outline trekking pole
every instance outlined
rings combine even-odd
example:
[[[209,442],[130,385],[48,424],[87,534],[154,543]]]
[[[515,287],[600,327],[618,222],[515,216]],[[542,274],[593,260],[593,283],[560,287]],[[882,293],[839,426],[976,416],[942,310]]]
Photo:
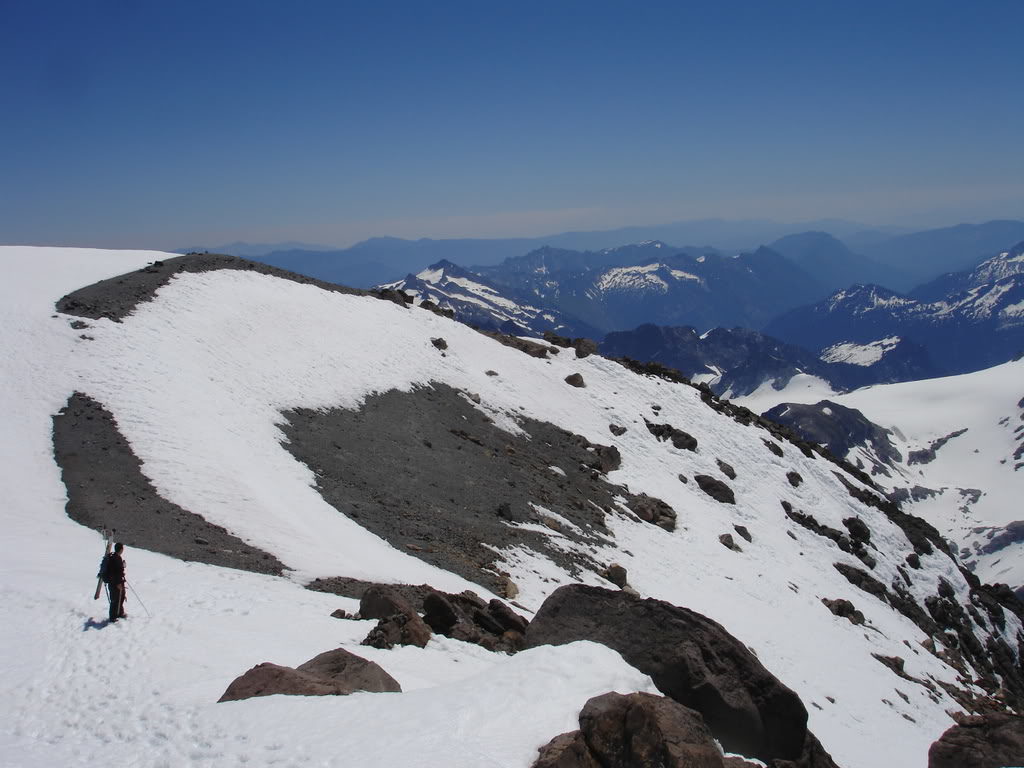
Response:
[[[127,585],[146,613],[148,618],[153,618],[143,602],[134,588],[130,583],[125,580],[126,585]]]

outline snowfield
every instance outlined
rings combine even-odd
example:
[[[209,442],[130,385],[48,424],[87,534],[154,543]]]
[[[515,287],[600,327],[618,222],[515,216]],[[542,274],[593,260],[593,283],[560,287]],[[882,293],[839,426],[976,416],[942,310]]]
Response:
[[[815,403],[825,398],[863,413],[867,419],[892,431],[891,440],[904,459],[889,477],[878,475],[875,480],[888,489],[918,486],[936,492],[905,504],[906,510],[928,520],[960,548],[980,578],[987,583],[1003,582],[1015,586],[1024,585],[1024,546],[1017,544],[989,555],[979,552],[996,531],[1024,517],[1020,502],[1024,492],[1024,468],[1018,469],[1014,454],[1023,441],[1024,359],[972,373],[912,382],[871,386],[846,394],[836,394],[821,388],[803,386],[796,376],[785,390],[776,391],[767,386],[737,401],[760,413],[782,402]],[[945,438],[932,461],[908,463],[911,453],[928,448]],[[855,463],[858,457],[855,449],[848,458]]]
[[[859,561],[783,516],[783,498],[834,528],[854,514],[869,524],[878,553],[877,579],[889,584],[909,546],[901,529],[851,498],[822,459],[808,459],[788,443],[781,459],[761,444],[767,433],[713,413],[692,388],[634,374],[597,355],[578,360],[570,348],[547,361],[529,357],[443,317],[368,297],[334,294],[279,278],[232,270],[178,275],[122,323],[94,319],[78,330],[53,305],[64,293],[169,256],[156,252],[0,247],[7,278],[0,289],[0,398],[5,416],[0,471],[9,502],[1,508],[6,544],[0,587],[9,616],[0,629],[0,689],[10,712],[0,729],[0,764],[16,766],[91,766],[112,760],[124,765],[530,766],[540,745],[574,727],[585,700],[606,691],[654,691],[651,681],[605,647],[587,643],[501,655],[436,635],[426,647],[382,651],[358,645],[374,622],[333,620],[333,609],[356,610],[356,602],[302,588],[313,577],[343,575],[372,581],[431,585],[447,591],[485,590],[391,546],[330,507],[314,489],[314,474],[282,448],[281,411],[294,408],[357,408],[369,394],[442,382],[480,396],[479,408],[508,430],[522,413],[619,449],[623,465],[608,480],[667,501],[678,512],[678,528],[672,533],[624,516],[608,516],[617,549],[598,553],[627,567],[630,582],[642,595],[666,600],[712,617],[755,651],[763,664],[804,699],[811,730],[843,768],[926,765],[928,747],[951,723],[956,701],[898,677],[870,655],[903,656],[909,675],[954,682],[957,673],[919,646],[925,635],[906,618],[856,589],[830,564]],[[149,612],[129,593],[129,621],[100,627],[106,603],[91,600],[103,539],[66,517],[66,491],[53,457],[51,417],[79,390],[109,409],[160,494],[278,557],[291,570],[282,578],[189,563],[137,549],[126,552],[129,578]],[[272,697],[220,704],[215,702],[232,679],[263,660],[293,666],[338,645],[377,662],[402,684],[404,693],[321,697]],[[533,611],[570,575],[530,550],[501,552],[526,608]],[[942,576],[964,597],[968,586],[947,557],[925,556],[910,588],[919,599],[934,592]],[[719,474],[717,459],[735,467],[736,506],[719,504],[695,487],[693,474]],[[655,440],[644,419],[681,426],[700,440],[696,454]],[[822,606],[821,597],[851,599],[872,626],[858,628]],[[747,526],[754,540],[735,553],[717,540],[737,524]],[[569,387],[563,379],[580,372],[587,387]],[[805,481],[795,489],[785,477],[794,468]],[[429,341],[437,336],[448,341],[444,357]],[[610,422],[629,428],[619,438],[608,432]],[[1021,625],[1008,615],[1007,638]],[[585,581],[610,586],[593,573]]]

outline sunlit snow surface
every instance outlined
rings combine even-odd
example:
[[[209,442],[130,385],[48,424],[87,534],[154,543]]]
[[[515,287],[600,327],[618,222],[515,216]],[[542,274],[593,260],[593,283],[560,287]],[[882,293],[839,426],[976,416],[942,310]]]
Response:
[[[985,543],[988,529],[1024,519],[1024,469],[1015,469],[1014,451],[1021,444],[1022,410],[1017,404],[1024,398],[1024,359],[976,372],[957,376],[869,387],[842,395],[830,394],[814,387],[801,386],[797,376],[782,392],[765,387],[737,401],[760,413],[781,402],[814,403],[826,398],[862,412],[870,421],[893,431],[891,439],[905,461],[890,477],[879,475],[874,479],[885,488],[919,486],[937,491],[937,495],[904,505],[908,511],[929,520],[952,541],[973,550],[975,541]],[[1020,546],[977,559],[976,570],[982,581],[1024,584],[1024,547]],[[964,429],[964,433],[945,442],[931,462],[906,465],[910,452],[928,448],[933,442]],[[983,490],[977,502],[960,490]],[[848,458],[857,460],[856,450]]]
[[[805,700],[813,731],[842,766],[925,766],[928,746],[950,725],[951,698],[933,704],[921,687],[896,677],[869,654],[903,655],[909,675],[955,680],[955,672],[917,647],[923,636],[908,620],[849,585],[830,563],[859,563],[827,541],[787,522],[779,502],[785,498],[834,528],[853,513],[867,521],[880,554],[876,577],[891,582],[899,562],[883,553],[909,549],[902,533],[882,516],[853,502],[824,461],[807,459],[790,446],[780,459],[761,445],[764,432],[713,414],[691,388],[633,375],[613,362],[564,350],[551,361],[531,358],[438,315],[248,272],[181,274],[122,323],[89,320],[87,330],[74,330],[52,303],[67,291],[141,266],[165,254],[12,247],[0,249],[6,279],[0,288],[0,398],[5,416],[0,471],[8,502],[0,507],[5,535],[1,596],[9,614],[0,631],[0,691],[10,712],[0,729],[0,753],[5,764],[29,766],[119,764],[170,765],[529,766],[539,745],[575,726],[576,713],[589,697],[608,690],[651,690],[650,682],[607,649],[587,644],[504,656],[438,637],[425,647],[379,651],[357,645],[372,624],[329,618],[333,608],[355,609],[355,602],[302,589],[310,577],[343,575],[385,582],[429,583],[450,591],[473,586],[384,543],[327,506],[312,487],[313,476],[280,446],[279,411],[290,408],[355,407],[370,393],[442,382],[477,394],[496,424],[513,426],[519,412],[619,448],[624,463],[609,479],[668,501],[680,516],[675,533],[617,516],[608,518],[618,549],[607,556],[624,565],[639,593],[692,608],[721,622]],[[75,390],[91,395],[111,411],[160,494],[277,556],[294,571],[284,579],[182,562],[140,550],[127,553],[129,577],[152,615],[148,618],[129,594],[129,621],[96,629],[106,607],[91,599],[101,537],[66,518],[64,489],[51,450],[51,418]],[[339,644],[374,660],[398,679],[407,693],[313,698],[275,697],[215,705],[230,679],[263,660],[293,666]],[[502,552],[523,604],[534,610],[569,575],[529,550]],[[735,466],[736,506],[720,505],[677,474],[718,474],[716,458]],[[918,597],[934,592],[941,575],[965,593],[965,582],[949,561],[932,555],[915,575]],[[658,441],[644,428],[645,417],[682,426],[701,441],[697,454]],[[878,631],[867,631],[829,613],[820,598],[850,598]],[[717,541],[736,524],[746,525],[755,541],[736,554]],[[587,388],[569,387],[563,378],[581,372]],[[806,480],[794,490],[784,476],[792,468]],[[440,335],[449,343],[444,357],[429,341]],[[609,433],[610,422],[629,427],[620,438]]]

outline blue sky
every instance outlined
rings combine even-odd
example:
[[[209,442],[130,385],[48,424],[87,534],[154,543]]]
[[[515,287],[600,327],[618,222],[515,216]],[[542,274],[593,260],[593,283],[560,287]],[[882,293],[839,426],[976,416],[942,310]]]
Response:
[[[343,246],[369,236],[515,236],[709,217],[802,220],[836,216],[875,224],[936,225],[1024,216],[1024,61],[1018,52],[1024,2],[961,2],[438,2],[60,2],[0,2],[0,242],[161,248],[289,239]]]

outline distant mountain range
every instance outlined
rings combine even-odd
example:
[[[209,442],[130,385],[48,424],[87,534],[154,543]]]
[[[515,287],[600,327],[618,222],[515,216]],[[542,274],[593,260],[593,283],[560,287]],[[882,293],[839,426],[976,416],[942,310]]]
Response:
[[[937,374],[924,348],[912,342],[895,336],[869,345],[839,345],[822,356],[755,331],[741,328],[717,328],[701,335],[691,327],[666,327],[643,325],[632,331],[609,333],[600,345],[600,353],[610,357],[627,357],[644,361],[654,361],[678,370],[693,380],[706,383],[717,393],[729,398],[748,395],[767,385],[777,390],[787,385],[793,377],[802,374],[819,378],[835,392],[849,391],[863,386],[928,378]]]
[[[864,343],[895,335],[912,339],[926,348],[940,371],[947,374],[970,372],[1004,362],[1024,349],[1024,246],[1023,242],[1013,248],[983,262],[971,270],[946,275],[914,292],[921,298],[899,294],[876,285],[858,285],[837,292],[821,302],[788,312],[766,325],[764,332],[793,344],[817,351],[841,342]]]
[[[205,251],[244,256],[319,279],[362,288],[393,281],[443,260],[466,266],[493,266],[547,246],[557,249],[596,252],[644,241],[659,241],[719,251],[727,255],[754,251],[765,243],[800,266],[822,284],[823,293],[858,282],[878,284],[902,292],[946,272],[964,269],[1024,238],[1024,221],[997,221],[916,232],[892,227],[878,228],[838,219],[791,224],[769,221],[708,219],[600,231],[566,232],[542,237],[490,239],[407,239],[377,236],[341,250],[295,242],[260,244],[237,242],[215,247],[190,247],[177,252]]]
[[[754,252],[729,257],[714,249],[674,248],[658,241],[593,252],[583,252],[545,247],[492,267],[477,267],[475,294],[467,308],[464,291],[459,299],[449,291],[448,298],[457,315],[475,313],[497,293],[520,314],[535,314],[539,308],[556,312],[562,324],[577,334],[586,329],[600,335],[652,322],[661,325],[689,324],[704,329],[722,326],[759,327],[778,313],[814,300],[822,292],[818,284],[807,273],[776,252],[763,247]],[[423,292],[422,283],[441,271],[450,277],[454,264],[441,261],[425,271],[388,286],[413,293]],[[507,319],[502,310],[497,316],[502,322]],[[465,272],[456,278],[465,281]]]

